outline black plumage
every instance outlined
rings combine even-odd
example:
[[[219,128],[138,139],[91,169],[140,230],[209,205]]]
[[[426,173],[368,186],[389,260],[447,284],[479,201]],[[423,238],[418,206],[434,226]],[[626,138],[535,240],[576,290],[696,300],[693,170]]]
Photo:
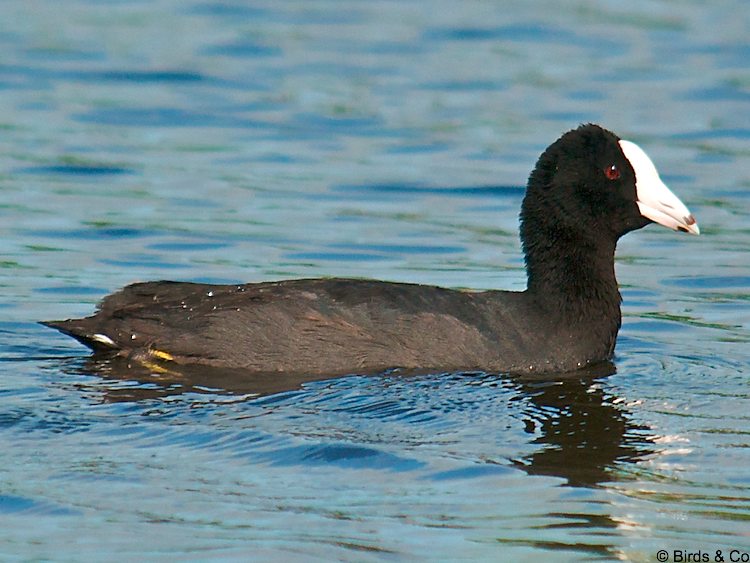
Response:
[[[612,357],[621,320],[619,291],[614,270],[615,248],[619,237],[652,221],[645,214],[673,228],[698,232],[693,217],[675,196],[663,187],[676,202],[643,198],[637,168],[647,171],[641,161],[631,162],[634,153],[616,135],[596,125],[585,125],[562,136],[542,154],[530,176],[521,212],[521,237],[528,275],[528,289],[522,292],[500,291],[469,292],[422,285],[351,279],[310,279],[238,285],[212,285],[161,281],[133,284],[104,299],[93,317],[44,323],[74,337],[99,353],[116,354],[140,360],[244,369],[248,372],[325,375],[378,372],[392,368],[508,372],[539,372],[568,371]],[[664,222],[642,200],[670,215],[672,223]]]

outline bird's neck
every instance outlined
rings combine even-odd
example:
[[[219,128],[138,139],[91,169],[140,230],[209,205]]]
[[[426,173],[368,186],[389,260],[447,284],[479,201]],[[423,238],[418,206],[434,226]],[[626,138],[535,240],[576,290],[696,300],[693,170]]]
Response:
[[[528,291],[543,308],[566,322],[595,322],[604,324],[616,333],[620,325],[620,307],[621,299],[614,269],[615,242],[605,235],[599,238],[557,229],[547,233],[538,231],[533,234],[527,233],[524,239],[528,280]]]

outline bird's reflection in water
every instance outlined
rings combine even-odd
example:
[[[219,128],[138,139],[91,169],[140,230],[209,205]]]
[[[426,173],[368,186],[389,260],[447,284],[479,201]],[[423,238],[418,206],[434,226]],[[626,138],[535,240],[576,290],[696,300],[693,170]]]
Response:
[[[505,376],[517,391],[516,397],[526,403],[522,416],[525,431],[534,435],[532,442],[540,446],[531,454],[512,463],[529,474],[560,477],[571,487],[594,487],[613,478],[612,470],[623,463],[636,462],[652,452],[649,428],[633,423],[625,405],[607,390],[606,379],[616,371],[612,362],[602,362],[588,368],[570,373],[540,376]],[[244,370],[207,368],[202,366],[145,365],[119,357],[91,356],[76,371],[101,377],[106,385],[96,386],[108,402],[137,401],[197,392],[252,398],[300,389],[304,383],[321,379],[299,374],[248,375]],[[424,373],[411,372],[401,374],[404,378]],[[133,385],[112,385],[112,383],[133,382]]]
[[[533,441],[541,447],[530,455],[515,463],[530,474],[563,477],[570,486],[594,486],[612,479],[611,470],[619,463],[635,462],[652,452],[649,428],[630,421],[631,415],[620,399],[606,390],[605,379],[616,371],[612,362],[603,362],[588,369],[559,376],[552,381],[548,378],[536,381],[526,378],[519,378],[514,381],[529,403],[524,416],[527,432],[539,435]]]
[[[638,461],[652,452],[649,428],[633,422],[627,408],[620,399],[607,391],[605,380],[616,371],[612,362],[602,362],[583,370],[541,379],[516,377],[514,383],[529,402],[524,418],[527,432],[537,435],[532,442],[541,446],[535,452],[515,463],[530,474],[563,477],[568,485],[590,487],[612,479],[611,471],[619,464]]]
[[[533,453],[513,463],[529,474],[563,478],[566,486],[581,488],[594,488],[623,479],[623,466],[634,464],[654,452],[651,428],[632,422],[632,415],[622,400],[607,390],[606,379],[616,371],[612,362],[603,362],[580,371],[537,379],[526,377],[514,377],[514,384],[528,405],[523,413],[527,433],[537,436],[532,441],[539,446]],[[550,527],[558,529],[567,528],[605,534],[620,527],[620,519],[612,517],[608,503],[598,503],[596,508],[589,504],[583,511],[571,506],[571,512],[549,513],[556,520]],[[622,558],[617,547],[606,543],[572,545],[532,541],[533,546],[549,549],[567,549],[574,547],[598,557],[618,559]]]
[[[103,391],[103,399],[108,402],[138,401],[175,396],[190,393],[212,394],[244,396],[250,398],[265,396],[300,389],[304,383],[318,380],[304,374],[288,374],[282,373],[254,374],[250,378],[246,371],[241,369],[225,369],[195,365],[177,365],[170,362],[153,362],[145,363],[114,355],[95,355],[86,358],[85,364],[74,370],[82,374],[95,375],[103,379],[105,384],[99,391]],[[109,385],[114,382],[132,382],[134,385]]]

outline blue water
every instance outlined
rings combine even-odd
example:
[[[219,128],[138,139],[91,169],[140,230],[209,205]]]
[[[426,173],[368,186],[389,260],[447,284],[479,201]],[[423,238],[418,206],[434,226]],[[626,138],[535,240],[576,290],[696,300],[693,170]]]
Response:
[[[744,1],[611,3],[507,2],[212,2],[69,1],[0,3],[0,160],[0,546],[0,560],[500,561],[654,560],[657,551],[750,552],[750,47],[750,10]],[[612,367],[560,379],[522,379],[478,373],[354,376],[315,382],[135,373],[114,365],[93,371],[86,349],[35,321],[90,314],[102,296],[134,280],[167,279],[224,283],[338,275],[476,288],[523,289],[525,282],[517,234],[517,215],[526,179],[539,153],[564,131],[593,120],[644,146],[668,183],[695,213],[703,234],[694,238],[653,226],[624,238],[617,253],[625,319]]]

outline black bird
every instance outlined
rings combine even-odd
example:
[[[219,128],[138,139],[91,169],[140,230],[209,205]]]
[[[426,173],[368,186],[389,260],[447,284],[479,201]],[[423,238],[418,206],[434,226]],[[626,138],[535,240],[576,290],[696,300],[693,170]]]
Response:
[[[520,215],[520,233],[529,283],[526,291],[461,291],[423,285],[351,279],[307,279],[237,285],[212,285],[163,281],[132,284],[103,299],[93,317],[43,323],[75,338],[98,353],[123,356],[146,363],[177,366],[191,364],[244,370],[249,374],[306,374],[314,376],[381,372],[395,367],[407,370],[476,370],[513,373],[570,371],[612,357],[621,320],[620,295],[614,269],[615,246],[620,236],[654,222],[676,230],[699,234],[699,228],[689,210],[662,182],[654,165],[641,148],[596,125],[588,124],[566,133],[543,152],[530,176]]]

